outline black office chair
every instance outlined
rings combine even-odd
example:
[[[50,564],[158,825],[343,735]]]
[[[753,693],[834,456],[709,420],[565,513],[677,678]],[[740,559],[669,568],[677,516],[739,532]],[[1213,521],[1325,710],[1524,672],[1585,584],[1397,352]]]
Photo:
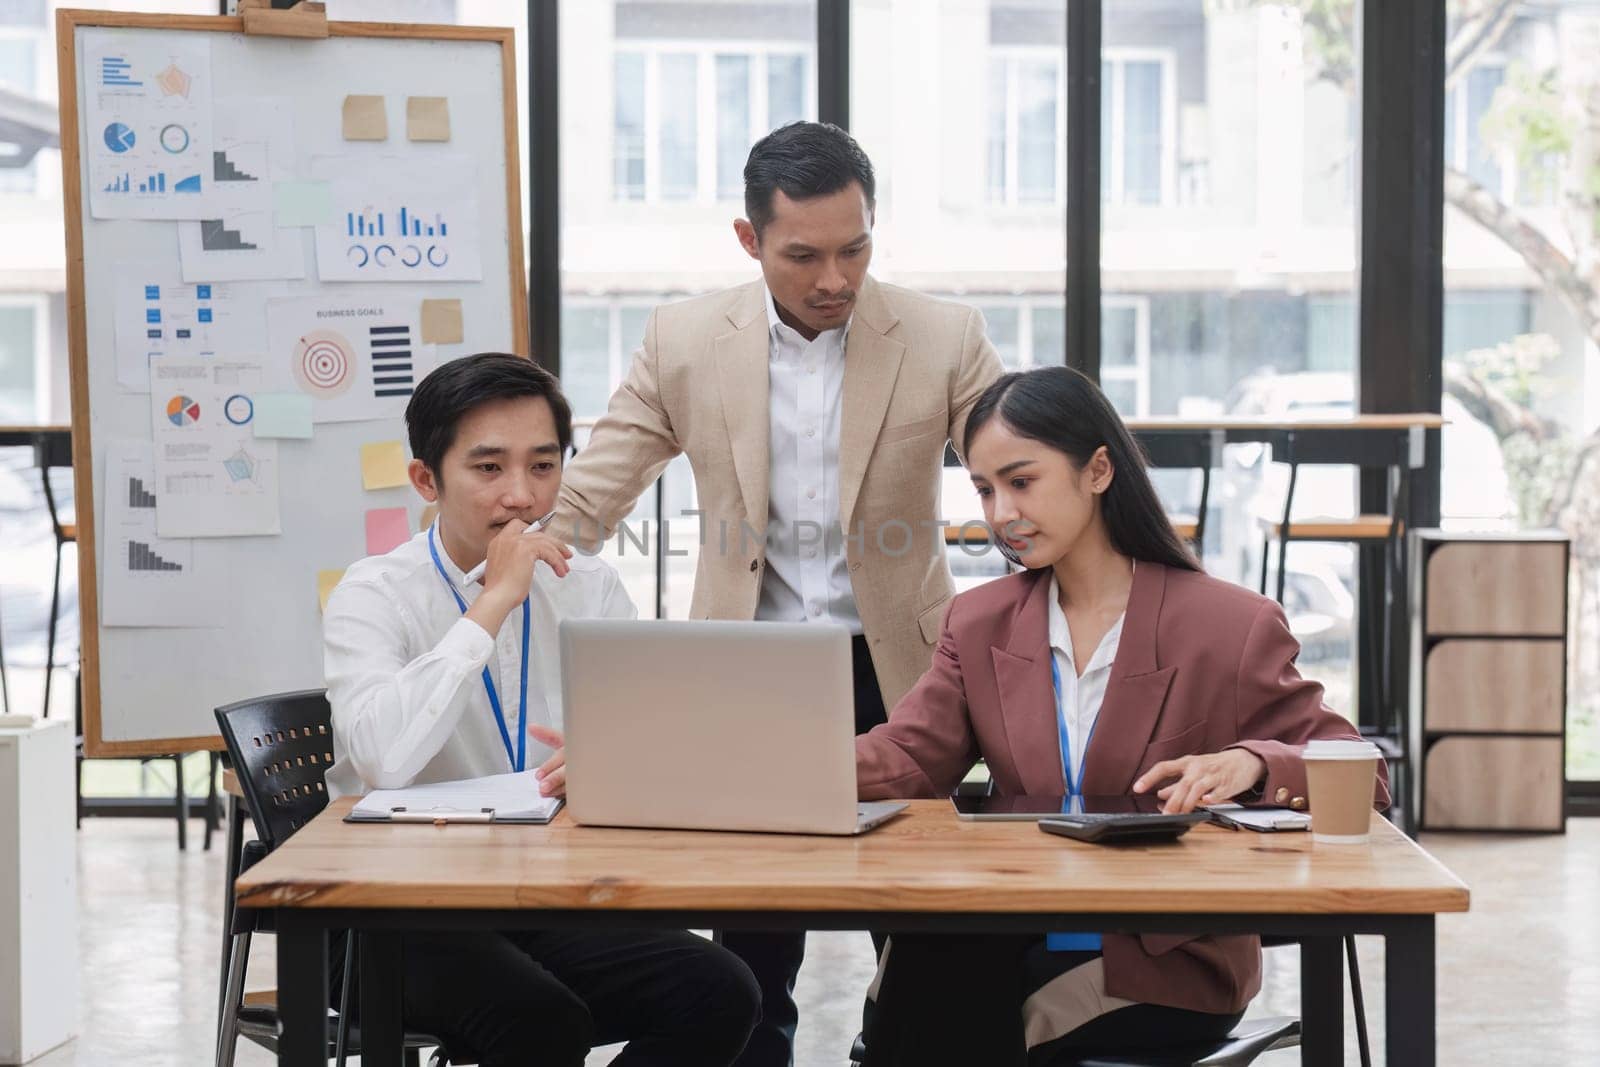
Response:
[[[1223,430],[1174,432],[1158,431],[1140,432],[1135,436],[1145,455],[1147,466],[1153,469],[1185,469],[1198,472],[1202,475],[1196,514],[1172,513],[1168,517],[1178,535],[1190,544],[1197,557],[1204,559],[1204,543],[1210,500],[1212,468],[1220,464],[1223,442]]]
[[[60,577],[65,544],[77,542],[77,522],[63,522],[55,498],[50,476],[53,469],[71,469],[73,460],[71,436],[60,432],[40,432],[34,436],[35,461],[40,473],[44,495],[55,540],[55,548],[51,603],[48,627],[42,717],[48,719],[51,699],[51,675],[55,665],[54,656],[60,605]]]
[[[252,934],[271,931],[271,913],[233,907],[233,879],[287,840],[328,804],[325,777],[333,759],[330,709],[323,689],[264,696],[215,709],[216,719],[258,838],[241,846],[235,864],[234,843],[238,837],[237,812],[230,822],[229,880],[225,888],[225,923],[231,940],[220,1007],[216,1061],[218,1067],[233,1067],[237,1038],[242,1035],[276,1054],[279,1024],[276,1004],[244,1002],[243,987]],[[354,1003],[355,941],[353,930],[344,940],[345,967],[338,1012],[331,1014],[327,1055],[343,1067],[347,1055],[360,1055],[360,1030],[349,1025],[345,1005]],[[436,1048],[431,1067],[453,1063],[440,1038],[409,1030],[402,1037],[408,1064],[419,1063],[421,1048]]]

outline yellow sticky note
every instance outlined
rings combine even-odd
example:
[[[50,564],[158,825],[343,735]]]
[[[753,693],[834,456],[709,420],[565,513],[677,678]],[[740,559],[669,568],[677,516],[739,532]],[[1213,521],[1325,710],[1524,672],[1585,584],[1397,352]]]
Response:
[[[428,504],[422,511],[418,523],[418,533],[432,525],[438,513],[438,506],[433,504]]]
[[[353,141],[382,141],[387,139],[387,123],[384,97],[377,95],[352,95],[345,96],[342,109],[342,123],[343,139]]]
[[[410,141],[423,142],[446,142],[450,140],[450,123],[447,97],[409,96],[407,100],[407,136]]]
[[[399,441],[386,441],[367,444],[361,447],[361,463],[363,487],[367,490],[371,490],[403,486],[408,484],[407,461],[403,444]]]
[[[325,614],[331,593],[343,577],[344,570],[318,570],[317,578],[319,601],[319,610]]]
[[[463,341],[463,318],[461,301],[457,299],[423,299],[421,311],[421,343],[455,344]]]

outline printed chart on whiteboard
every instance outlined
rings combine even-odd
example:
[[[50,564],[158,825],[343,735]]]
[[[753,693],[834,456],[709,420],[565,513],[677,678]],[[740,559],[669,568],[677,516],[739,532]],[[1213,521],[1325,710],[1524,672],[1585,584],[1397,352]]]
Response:
[[[421,344],[420,303],[415,299],[380,294],[272,300],[269,304],[269,384],[276,389],[296,390],[312,398],[314,422],[358,421],[402,416],[416,383],[433,367],[434,346]]]
[[[214,593],[218,586],[215,574],[209,584],[196,568],[193,541],[160,537],[157,531],[158,488],[153,445],[149,440],[114,441],[107,453],[106,473],[104,594],[100,618],[105,626],[147,626],[202,627],[219,623],[223,613]]]
[[[329,182],[333,200],[333,219],[315,227],[317,270],[321,280],[390,282],[482,279],[475,168],[465,156],[443,155],[424,159],[373,159],[370,166],[355,167],[348,157],[318,157],[313,164],[313,175]]]
[[[164,537],[212,537],[280,533],[277,441],[254,437],[252,396],[261,384],[260,364],[160,357],[150,361],[150,383],[157,503],[157,531]]]
[[[140,41],[103,30],[85,30],[82,40],[87,63],[84,103],[88,145],[87,165],[91,212],[94,218],[199,219],[212,214],[212,92],[209,41],[202,35],[168,35],[156,40]]]
[[[174,270],[127,262],[115,269],[114,326],[118,384],[124,392],[148,392],[150,379],[149,360],[161,356],[212,357],[247,346],[256,347],[264,327],[261,304],[243,300],[227,285],[181,282]]]
[[[212,197],[217,217],[177,224],[183,280],[191,282],[302,278],[306,275],[303,229],[275,226],[273,183],[294,177],[294,136],[290,104],[286,99],[266,96],[219,99],[214,105],[215,137],[211,159]]]

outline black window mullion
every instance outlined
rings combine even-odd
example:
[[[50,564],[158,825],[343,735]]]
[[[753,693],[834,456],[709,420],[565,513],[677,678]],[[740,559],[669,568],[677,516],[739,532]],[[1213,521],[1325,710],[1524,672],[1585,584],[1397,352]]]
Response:
[[[535,361],[558,376],[561,371],[560,325],[561,299],[559,184],[559,69],[558,12],[559,0],[528,0],[528,114],[529,120],[528,187],[530,211],[528,239],[529,271],[528,291],[531,352]]]
[[[819,121],[836,125],[843,129],[849,129],[850,47],[850,0],[816,0],[818,115]]]
[[[1102,0],[1063,0],[1066,8],[1066,195],[1065,362],[1098,382],[1100,374],[1101,228],[1100,205],[1101,162],[1100,157]]]

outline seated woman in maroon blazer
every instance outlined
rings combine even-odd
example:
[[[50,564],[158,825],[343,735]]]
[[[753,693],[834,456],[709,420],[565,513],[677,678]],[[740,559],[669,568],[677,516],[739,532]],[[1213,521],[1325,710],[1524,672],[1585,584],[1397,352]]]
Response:
[[[945,795],[981,756],[1001,794],[1095,795],[1155,792],[1168,811],[1187,812],[1202,804],[1262,796],[1299,809],[1307,805],[1302,746],[1313,738],[1353,738],[1351,724],[1324,705],[1322,685],[1301,677],[1294,663],[1299,649],[1278,603],[1206,575],[1173,530],[1149,481],[1139,448],[1099,388],[1075,370],[1049,368],[1003,376],[979,398],[965,427],[965,455],[988,520],[1008,557],[1025,569],[954,598],[930,669],[880,726],[856,740],[859,794],[863,800]],[[1227,1034],[1261,985],[1258,938],[1041,934],[1034,936],[895,935],[881,960],[867,1035],[869,1065],[1053,1064],[1085,1048],[1134,1051]],[[1388,804],[1387,773],[1381,763],[1376,806]]]

